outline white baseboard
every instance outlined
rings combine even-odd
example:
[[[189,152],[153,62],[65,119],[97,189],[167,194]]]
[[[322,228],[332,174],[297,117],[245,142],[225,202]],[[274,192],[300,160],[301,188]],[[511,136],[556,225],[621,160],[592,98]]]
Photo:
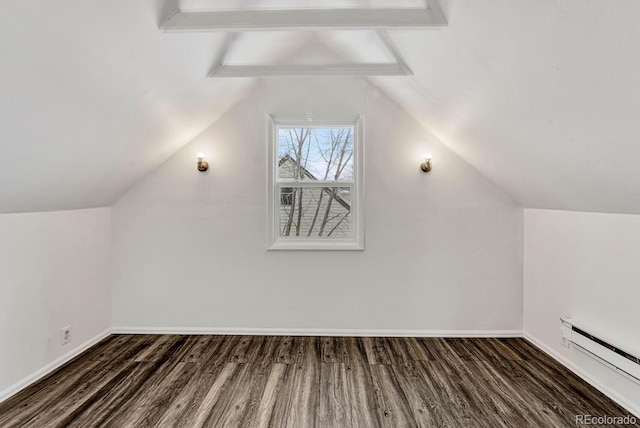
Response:
[[[368,337],[488,337],[522,337],[522,331],[518,330],[408,330],[386,329],[325,329],[303,328],[238,328],[220,327],[216,328],[202,327],[132,327],[123,326],[111,328],[112,333],[117,334],[183,334],[194,335],[205,334],[228,335],[259,335],[282,336],[345,336]]]
[[[535,346],[557,361],[585,381],[624,408],[635,416],[640,418],[640,406],[617,392],[606,386],[594,378],[587,372],[573,362],[550,347],[534,336],[526,332],[523,332],[523,337]]]
[[[111,329],[108,329],[91,338],[83,343],[45,366],[28,376],[15,383],[4,390],[0,391],[0,403],[4,401],[52,372],[74,358],[88,349],[103,339],[111,334]]]

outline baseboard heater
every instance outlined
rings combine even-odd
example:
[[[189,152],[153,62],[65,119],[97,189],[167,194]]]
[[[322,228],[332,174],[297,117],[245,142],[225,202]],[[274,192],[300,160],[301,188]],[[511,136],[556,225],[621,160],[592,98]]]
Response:
[[[566,345],[573,344],[579,349],[604,362],[608,365],[634,381],[640,384],[640,362],[639,353],[635,353],[625,350],[618,345],[604,339],[602,335],[595,332],[593,328],[587,327],[584,323],[571,319],[567,319],[561,318],[563,341]]]

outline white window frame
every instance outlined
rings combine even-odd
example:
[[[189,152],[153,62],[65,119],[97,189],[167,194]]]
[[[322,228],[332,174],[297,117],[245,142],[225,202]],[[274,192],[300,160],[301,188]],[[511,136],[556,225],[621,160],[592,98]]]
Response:
[[[364,250],[364,136],[363,117],[348,121],[341,120],[331,121],[279,121],[268,115],[267,120],[268,143],[267,162],[267,244],[268,250]],[[280,187],[291,187],[291,182],[278,182],[278,129],[287,127],[308,128],[352,127],[354,131],[353,146],[354,176],[353,183],[338,181],[322,182],[319,186],[324,187],[328,184],[332,186],[350,188],[350,194],[351,237],[346,238],[302,237],[280,237]],[[310,182],[304,185],[309,186]]]

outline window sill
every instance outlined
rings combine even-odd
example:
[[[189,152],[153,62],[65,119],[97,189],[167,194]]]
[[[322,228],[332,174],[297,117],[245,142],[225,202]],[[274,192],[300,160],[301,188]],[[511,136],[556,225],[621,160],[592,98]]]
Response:
[[[308,241],[277,241],[267,248],[268,251],[280,251],[301,250],[318,251],[316,250],[325,251],[364,251],[364,245],[352,241],[342,242],[330,242]]]

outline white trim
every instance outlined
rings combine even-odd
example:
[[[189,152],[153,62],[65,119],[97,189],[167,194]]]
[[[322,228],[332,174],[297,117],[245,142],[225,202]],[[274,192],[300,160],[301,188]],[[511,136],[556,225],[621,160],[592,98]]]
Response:
[[[219,50],[216,58],[214,62],[214,66],[213,67],[208,74],[207,77],[212,77],[213,74],[215,74],[217,69],[222,66],[229,50],[232,45],[237,38],[238,34],[231,32],[228,33]]]
[[[184,12],[180,11],[171,15],[161,24],[160,29],[165,32],[223,31],[227,32],[246,31],[265,31],[294,30],[307,31],[362,29],[380,29],[397,28],[412,29],[447,26],[447,21],[437,0],[431,0],[426,8],[363,8],[264,10],[239,10]]]
[[[407,75],[414,75],[413,71],[411,70],[402,56],[399,51],[397,47],[390,37],[386,30],[378,30],[377,32],[379,37],[387,49],[389,51],[396,61],[396,62]]]
[[[366,142],[364,132],[364,116],[362,113],[357,120],[355,128],[356,134],[354,141],[354,145],[356,165],[355,175],[356,177],[356,197],[351,199],[352,207],[355,203],[356,214],[353,218],[356,234],[356,244],[360,250],[364,250],[365,242],[365,232],[364,223],[365,215],[364,211],[365,203],[365,173],[364,152]]]
[[[278,189],[276,190],[281,190],[278,188],[294,187],[317,188],[335,187],[342,188],[349,188],[350,191],[355,191],[354,181],[334,181],[312,180],[303,181],[305,180],[283,179],[279,179],[275,184]]]
[[[300,77],[321,76],[402,76],[413,75],[412,71],[405,62],[397,48],[385,30],[378,30],[378,35],[389,52],[395,59],[396,63],[351,63],[329,64],[309,64],[261,65],[257,64],[233,65],[224,64],[225,58],[238,33],[229,33],[219,51],[213,67],[206,77],[211,78],[258,77],[264,78],[269,77],[287,77],[296,76]]]
[[[624,408],[635,416],[640,418],[640,405],[632,402],[627,398],[623,396],[616,391],[603,384],[582,368],[566,357],[562,355],[531,334],[525,331],[521,336],[525,339],[571,371],[583,380],[592,386]]]
[[[276,166],[272,160],[278,156],[274,153],[275,147],[274,141],[276,129],[274,116],[266,114],[267,124],[266,128],[267,132],[266,138],[267,144],[265,144],[266,149],[267,175],[267,186],[266,190],[267,206],[267,248],[269,248],[275,241],[277,234],[275,225],[277,216],[276,211],[277,207],[274,200],[274,188],[276,173]]]
[[[351,240],[347,241],[336,239],[329,239],[321,241],[316,238],[312,239],[307,239],[301,238],[298,242],[294,239],[285,242],[281,241],[277,241],[267,248],[271,251],[287,250],[314,251],[325,250],[330,251],[363,251],[364,247],[356,243]]]
[[[333,329],[311,328],[256,328],[234,327],[143,327],[121,326],[112,328],[112,334],[169,334],[192,335],[255,335],[278,336],[337,336],[360,337],[420,337],[473,338],[509,338],[522,337],[522,332],[518,330],[415,330],[393,329]]]
[[[336,120],[306,121],[293,120],[289,121],[275,119],[272,115],[267,115],[267,136],[268,140],[267,149],[267,250],[364,250],[364,116],[360,115],[355,121]],[[295,181],[282,181],[277,178],[278,150],[278,130],[283,127],[318,128],[341,127],[348,127],[353,129],[353,151],[354,173],[353,181],[332,181],[306,182],[300,187],[313,187],[326,185],[328,187],[351,187],[350,208],[351,236],[344,238],[310,237],[281,237],[279,233],[280,227],[280,206],[278,202],[278,188],[290,184],[295,184]]]
[[[28,376],[24,378],[5,389],[0,392],[0,403],[6,400],[54,371],[84,352],[105,338],[112,334],[111,328],[106,330],[91,338],[75,348]]]
[[[410,69],[399,64],[349,63],[343,64],[317,64],[273,65],[218,65],[206,76],[210,78],[258,77],[289,77],[293,76],[304,77],[345,76],[405,76],[413,74]]]

